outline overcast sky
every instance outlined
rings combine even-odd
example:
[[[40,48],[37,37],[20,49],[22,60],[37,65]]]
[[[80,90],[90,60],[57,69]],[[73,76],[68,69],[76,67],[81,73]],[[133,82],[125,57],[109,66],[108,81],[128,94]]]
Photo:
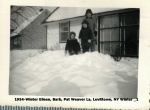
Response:
[[[58,7],[47,7],[43,6],[44,9],[48,9],[51,13],[52,12]]]

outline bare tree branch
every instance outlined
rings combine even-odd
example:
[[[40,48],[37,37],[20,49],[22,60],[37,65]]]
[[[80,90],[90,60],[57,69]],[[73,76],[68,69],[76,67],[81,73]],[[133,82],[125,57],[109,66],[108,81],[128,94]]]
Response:
[[[38,14],[37,10],[33,7],[29,6],[26,7],[33,9],[36,13],[37,14]]]
[[[19,24],[15,19],[11,19],[11,21],[15,22],[19,27]]]
[[[11,15],[19,11],[20,9],[21,11],[21,7],[20,7],[16,10],[11,12]],[[11,10],[14,10],[12,8],[14,7],[12,6]]]
[[[27,18],[20,13],[19,12],[15,12],[23,18],[27,20],[29,19]]]

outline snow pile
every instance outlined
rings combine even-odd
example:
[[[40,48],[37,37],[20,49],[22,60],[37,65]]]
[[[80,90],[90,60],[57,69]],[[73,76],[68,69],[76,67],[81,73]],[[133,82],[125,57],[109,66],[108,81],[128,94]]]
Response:
[[[12,50],[10,53],[10,69],[16,67],[14,66],[19,66],[17,65],[21,63],[19,62],[21,62],[25,59],[29,57],[33,57],[40,53],[41,50],[34,50],[30,49],[32,50]]]
[[[25,95],[56,96],[89,97],[127,97],[127,94],[119,90],[129,85],[133,85],[129,91],[126,90],[125,92],[134,92],[135,95],[137,91],[136,89],[137,83],[137,67],[138,59],[124,59],[119,62],[115,62],[109,55],[104,55],[97,52],[83,54],[70,56],[64,54],[64,51],[46,51],[41,54],[37,54],[33,57],[23,57],[22,61],[19,62],[17,66],[13,66],[14,62],[16,62],[18,58],[13,56],[11,61],[10,80],[10,91],[9,91],[11,95]],[[15,52],[10,54],[16,54],[21,59],[19,52]],[[131,97],[135,97],[132,94]],[[133,78],[130,79],[131,75]],[[119,84],[124,83],[121,85]]]

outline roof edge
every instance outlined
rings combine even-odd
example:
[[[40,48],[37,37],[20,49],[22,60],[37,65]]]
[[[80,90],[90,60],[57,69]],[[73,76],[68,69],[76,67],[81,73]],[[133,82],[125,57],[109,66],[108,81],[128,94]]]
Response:
[[[42,20],[44,21],[40,24],[45,24],[47,19],[48,18],[56,11],[59,10],[57,9],[61,7],[56,7],[51,13],[49,16],[44,19],[46,20]]]
[[[124,12],[128,12],[131,11],[129,12],[139,11],[139,8],[124,8],[126,9],[122,9],[109,11],[97,13],[92,14],[94,15],[98,15],[99,14],[101,16],[111,13],[110,14],[120,13]],[[49,22],[44,21],[43,24],[48,25],[50,23],[61,21],[72,19],[83,17],[85,16],[83,15],[84,16],[79,16],[70,18],[60,19],[61,20],[48,21]],[[47,18],[48,18],[48,17],[47,16]]]

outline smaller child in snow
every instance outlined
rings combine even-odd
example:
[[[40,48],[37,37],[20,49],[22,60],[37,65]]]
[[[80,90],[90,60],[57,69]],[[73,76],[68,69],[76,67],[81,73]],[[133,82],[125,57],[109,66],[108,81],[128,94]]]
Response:
[[[82,48],[82,51],[83,53],[88,52],[91,46],[92,32],[92,31],[89,27],[89,23],[85,20],[83,20],[82,25],[82,27],[79,34],[79,37]]]
[[[78,54],[80,51],[80,46],[76,38],[75,39],[76,33],[74,32],[70,32],[70,36],[68,40],[67,41],[65,49],[65,53],[69,52],[67,53],[70,55]]]

